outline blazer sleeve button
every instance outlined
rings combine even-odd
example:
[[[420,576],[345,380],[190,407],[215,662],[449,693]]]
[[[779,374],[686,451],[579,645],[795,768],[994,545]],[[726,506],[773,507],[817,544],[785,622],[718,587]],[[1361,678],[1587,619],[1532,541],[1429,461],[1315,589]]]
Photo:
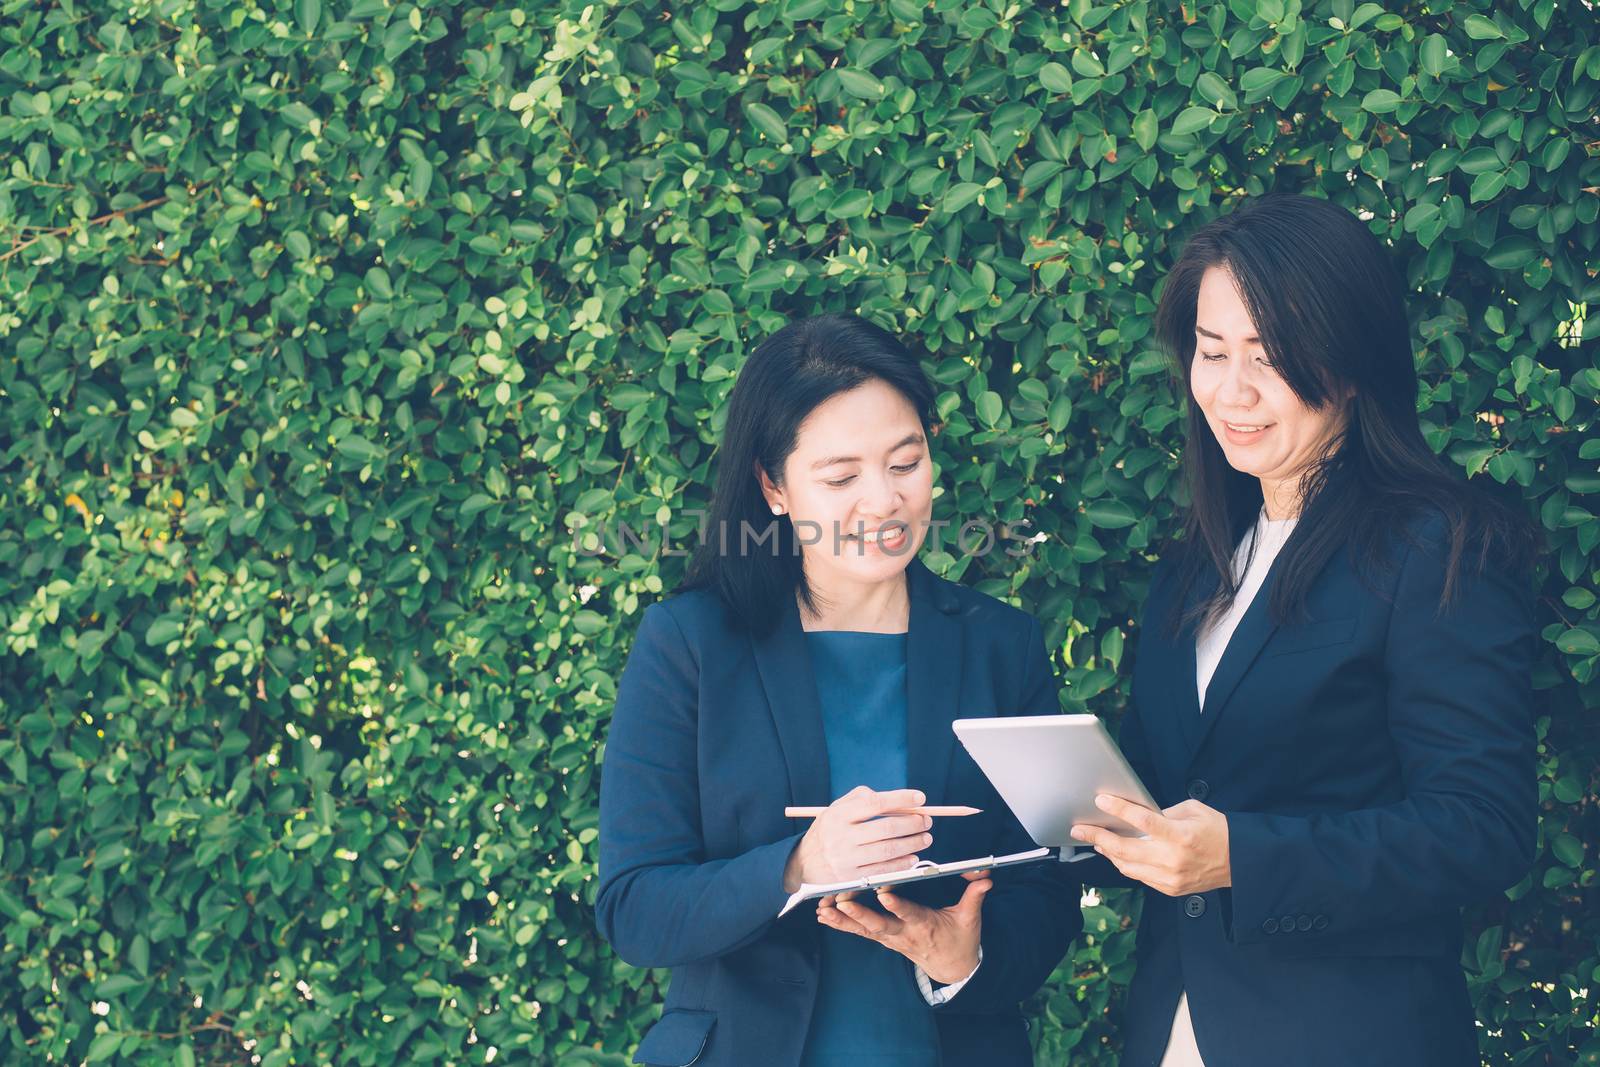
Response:
[[[1269,935],[1276,934],[1279,930],[1279,921],[1275,918],[1269,917],[1262,922],[1261,927],[1263,932]]]
[[[1187,788],[1187,797],[1200,801],[1204,801],[1209,793],[1209,784],[1203,779],[1196,778],[1188,783]]]
[[[1320,932],[1326,929],[1329,925],[1330,921],[1326,915],[1320,914],[1313,919],[1313,929]]]
[[[1313,920],[1312,916],[1303,914],[1298,917],[1295,928],[1301,932],[1309,932],[1313,927]]]
[[[1202,917],[1206,910],[1206,901],[1201,895],[1189,895],[1185,901],[1184,908],[1186,915],[1192,918]]]
[[[1280,918],[1279,923],[1281,931],[1285,933],[1290,933],[1295,931],[1296,927],[1296,917],[1292,915],[1286,915]]]

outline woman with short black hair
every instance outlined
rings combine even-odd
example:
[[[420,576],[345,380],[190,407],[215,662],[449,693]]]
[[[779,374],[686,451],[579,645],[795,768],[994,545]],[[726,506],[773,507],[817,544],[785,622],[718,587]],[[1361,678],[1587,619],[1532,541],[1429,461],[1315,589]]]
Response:
[[[1485,900],[1519,881],[1532,863],[1537,817],[1530,682],[1535,644],[1527,570],[1535,546],[1528,522],[1468,485],[1429,450],[1416,416],[1417,381],[1399,276],[1372,230],[1345,210],[1315,197],[1265,196],[1197,230],[1164,283],[1156,332],[1175,359],[1189,400],[1184,461],[1189,500],[1184,536],[1164,552],[1145,607],[1121,746],[1164,811],[1103,797],[1100,806],[1143,830],[1142,840],[1075,827],[1125,878],[1146,885],[1125,1024],[1124,1064],[1133,1067],[1347,1067],[1356,1064],[1456,1067],[1477,1061],[1475,1026],[1460,965],[1462,905]]]
[[[931,388],[917,358],[888,331],[852,316],[820,316],[787,324],[750,353],[730,398],[709,522],[681,592],[646,609],[619,686],[602,772],[597,923],[620,957],[636,965],[674,969],[664,1015],[639,1046],[636,1063],[713,1067],[933,1067],[969,1062],[1026,1067],[1032,1056],[1018,1004],[1047,978],[1082,925],[1078,908],[1061,908],[1059,863],[930,882],[868,902],[830,898],[778,918],[787,897],[803,883],[834,884],[913,865],[1028,850],[1031,842],[971,759],[955,743],[950,723],[959,716],[1054,713],[1060,705],[1038,622],[1017,608],[932,574],[916,557],[929,527],[933,496]],[[925,803],[977,806],[983,814],[940,822],[896,810]],[[811,824],[784,817],[790,805],[827,807]]]

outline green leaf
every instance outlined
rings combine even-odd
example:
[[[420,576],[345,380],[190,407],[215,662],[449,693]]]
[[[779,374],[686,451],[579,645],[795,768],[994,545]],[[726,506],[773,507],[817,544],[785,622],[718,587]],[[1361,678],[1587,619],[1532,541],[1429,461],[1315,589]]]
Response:
[[[366,273],[364,277],[365,284],[375,297],[381,300],[392,300],[394,296],[391,281],[386,271],[379,267],[372,267]]]
[[[1105,631],[1101,639],[1100,646],[1101,656],[1106,659],[1115,671],[1119,666],[1124,646],[1124,638],[1121,630],[1113,627]]]
[[[90,1044],[87,1053],[86,1062],[91,1063],[104,1061],[111,1058],[119,1049],[123,1039],[121,1034],[110,1032],[97,1035]]]
[[[1171,130],[1174,135],[1192,134],[1209,127],[1214,120],[1219,117],[1219,113],[1211,108],[1192,106],[1181,111],[1174,121]]]
[[[1420,59],[1423,70],[1431,76],[1438,77],[1448,66],[1448,44],[1445,38],[1437,33],[1431,33],[1423,42],[1420,49]]]
[[[149,962],[149,947],[148,940],[142,935],[135,935],[129,943],[128,956],[130,965],[142,976],[148,976]]]
[[[1038,76],[1040,84],[1049,92],[1056,94],[1063,94],[1070,91],[1072,84],[1071,74],[1066,67],[1059,63],[1052,61],[1046,63],[1039,69]]]
[[[1073,69],[1086,78],[1100,78],[1105,76],[1105,69],[1099,58],[1092,52],[1082,47],[1073,51],[1070,60]]]
[[[1563,595],[1563,602],[1575,610],[1586,611],[1597,602],[1597,597],[1592,591],[1581,587],[1570,587]]]
[[[1395,110],[1401,102],[1401,97],[1393,91],[1386,89],[1373,89],[1364,95],[1361,106],[1364,110],[1377,114],[1386,114]]]
[[[1196,92],[1214,108],[1220,111],[1237,108],[1237,99],[1232,89],[1222,77],[1212,71],[1203,71],[1195,83]]]
[[[1541,168],[1548,172],[1558,170],[1566,160],[1573,146],[1573,141],[1565,137],[1555,136],[1547,143],[1541,157]]]
[[[1504,172],[1494,171],[1480,174],[1474,179],[1469,192],[1469,201],[1474,204],[1489,200],[1499,195],[1506,185],[1506,176]]]
[[[299,22],[302,30],[308,36],[315,32],[320,21],[322,8],[321,0],[297,0],[296,8]]]
[[[495,505],[497,501],[491,496],[481,493],[476,493],[469,496],[461,506],[460,513],[463,518],[475,515]]]
[[[1558,637],[1555,642],[1557,648],[1567,655],[1589,656],[1600,654],[1600,642],[1593,633],[1585,629],[1569,629]]]
[[[348,457],[365,462],[377,460],[385,458],[387,454],[384,449],[358,435],[349,435],[339,440],[335,447],[342,454]]]
[[[1495,40],[1504,39],[1505,34],[1495,22],[1482,14],[1474,13],[1467,15],[1464,24],[1464,28],[1469,37],[1475,40]]]
[[[1289,76],[1287,72],[1273,68],[1257,67],[1246,70],[1240,80],[1240,85],[1246,92],[1251,94],[1268,92],[1280,82]]]
[[[420,202],[425,201],[433,180],[433,168],[430,162],[425,159],[420,159],[412,166],[409,190],[409,200]]]
[[[1070,420],[1072,411],[1072,399],[1067,393],[1063,393],[1053,400],[1047,413],[1047,422],[1053,432],[1059,433],[1065,428]]]
[[[1511,236],[1498,241],[1495,245],[1484,257],[1485,263],[1497,270],[1514,270],[1519,269],[1531,261],[1540,250],[1538,246],[1528,238],[1517,236]]]
[[[847,189],[840,192],[828,207],[828,216],[835,218],[851,218],[866,214],[872,205],[872,196],[868,191],[861,189]]]
[[[963,182],[951,187],[944,196],[940,205],[941,210],[948,214],[955,214],[975,201],[983,190],[983,186],[970,182]]]
[[[885,90],[883,84],[876,77],[864,71],[848,68],[840,68],[836,72],[840,82],[847,93],[862,100],[875,101],[883,97]]]
[[[745,114],[759,131],[775,143],[782,144],[788,141],[788,133],[786,123],[776,111],[768,105],[758,102],[751,102],[745,105]]]
[[[145,633],[145,642],[149,645],[164,645],[180,637],[184,629],[183,619],[163,617],[156,620],[148,627]]]
[[[1154,110],[1148,108],[1141,111],[1133,120],[1131,125],[1133,134],[1136,142],[1142,150],[1148,152],[1156,142],[1159,132],[1157,119]]]
[[[1092,525],[1099,528],[1115,529],[1124,528],[1135,524],[1138,520],[1137,516],[1131,508],[1120,500],[1102,499],[1088,505],[1086,513]]]
[[[103,998],[114,997],[141,987],[144,983],[141,979],[130,975],[121,974],[114,974],[101,981],[96,988],[97,995]]]
[[[1480,972],[1488,970],[1491,965],[1499,961],[1502,939],[1502,928],[1498,926],[1491,926],[1480,933],[1476,942],[1473,961]]]
[[[291,124],[302,129],[307,128],[317,117],[310,107],[299,101],[293,101],[285,106],[280,113]]]
[[[1585,851],[1582,841],[1570,833],[1562,833],[1556,835],[1550,842],[1551,851],[1560,862],[1569,867],[1576,869],[1582,869],[1584,860]]]
[[[998,394],[993,391],[984,391],[978,398],[976,402],[976,411],[981,422],[987,426],[992,427],[998,423],[1003,413],[1003,402]]]

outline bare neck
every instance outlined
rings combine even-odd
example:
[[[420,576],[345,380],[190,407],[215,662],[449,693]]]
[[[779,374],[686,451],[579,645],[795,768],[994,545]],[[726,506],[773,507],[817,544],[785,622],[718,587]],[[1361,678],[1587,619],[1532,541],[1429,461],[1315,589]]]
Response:
[[[844,630],[883,633],[903,633],[909,629],[909,597],[906,575],[903,573],[886,581],[870,583],[842,581],[821,582],[812,580],[812,590],[817,612],[810,612],[798,598],[802,628],[806,631]]]
[[[1263,501],[1267,519],[1273,521],[1298,517],[1300,508],[1300,487],[1297,479],[1260,479]]]

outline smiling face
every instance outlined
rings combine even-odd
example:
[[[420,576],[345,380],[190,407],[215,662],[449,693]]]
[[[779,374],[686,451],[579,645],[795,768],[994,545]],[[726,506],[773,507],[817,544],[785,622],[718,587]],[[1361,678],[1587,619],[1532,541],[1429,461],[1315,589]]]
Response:
[[[795,525],[808,579],[826,586],[839,582],[872,583],[899,577],[921,546],[931,517],[932,485],[931,463],[922,425],[915,408],[899,391],[876,378],[830,398],[811,411],[800,425],[795,447],[785,462],[781,486],[774,484],[763,470],[757,471],[768,504],[783,508]]]
[[[1197,299],[1195,349],[1189,375],[1190,392],[1232,468],[1260,479],[1269,517],[1282,518],[1297,514],[1299,480],[1322,457],[1347,424],[1348,400],[1333,400],[1320,409],[1307,406],[1273,368],[1241,295],[1226,268],[1212,266],[1203,276]]]

